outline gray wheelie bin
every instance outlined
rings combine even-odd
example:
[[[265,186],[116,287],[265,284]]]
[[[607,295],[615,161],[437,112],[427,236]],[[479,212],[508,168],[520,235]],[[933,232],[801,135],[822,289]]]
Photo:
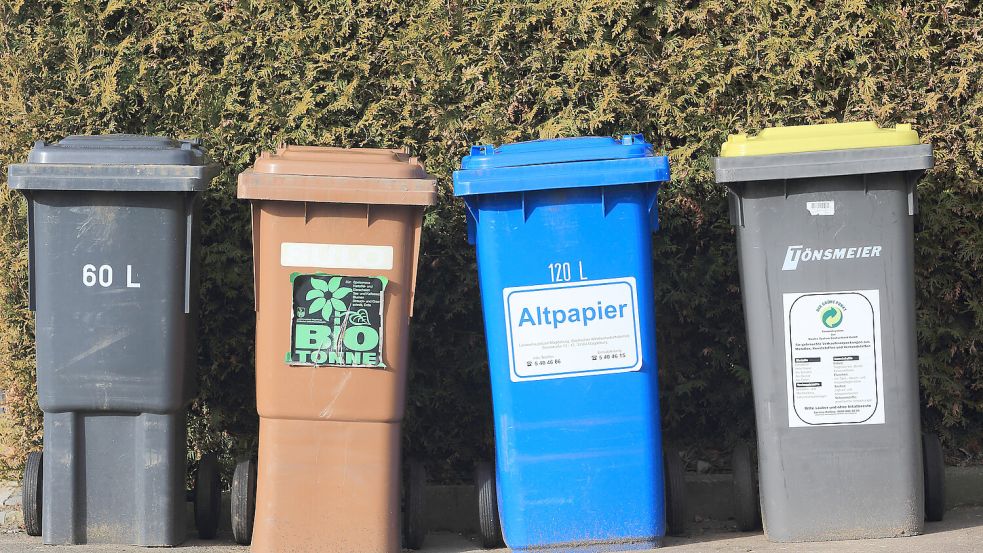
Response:
[[[869,122],[766,129],[755,136],[731,135],[715,162],[716,180],[729,189],[731,222],[735,225],[756,414],[761,514],[768,539],[779,541],[812,541],[912,535],[922,532],[924,517],[941,518],[943,506],[941,450],[937,438],[921,436],[916,351],[913,270],[913,221],[917,211],[916,181],[933,163],[932,151],[907,124],[884,130]],[[735,479],[739,474],[744,463],[735,462]]]
[[[196,392],[195,349],[197,310],[199,195],[216,171],[196,142],[132,135],[71,136],[55,144],[36,143],[26,162],[9,167],[9,187],[23,192],[28,204],[30,307],[35,311],[38,401],[44,413],[44,453],[30,456],[25,473],[24,507],[27,530],[49,544],[112,543],[157,546],[177,545],[186,539],[186,408]],[[216,459],[208,454],[199,461],[194,496],[199,535],[214,536],[220,499]]]

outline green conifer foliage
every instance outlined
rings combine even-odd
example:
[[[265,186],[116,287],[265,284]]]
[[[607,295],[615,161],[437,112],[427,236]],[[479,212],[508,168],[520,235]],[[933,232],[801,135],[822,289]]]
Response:
[[[754,429],[734,240],[722,188],[714,184],[709,162],[728,133],[779,125],[872,119],[884,125],[909,122],[936,148],[936,166],[920,185],[921,216],[916,248],[919,361],[926,426],[942,428],[947,445],[978,455],[983,447],[983,292],[979,276],[983,247],[981,175],[983,102],[983,16],[978,2],[924,1],[566,0],[14,0],[0,4],[0,164],[22,161],[33,142],[82,133],[126,132],[202,137],[210,154],[226,168],[205,195],[199,360],[201,393],[193,405],[188,437],[195,451],[215,448],[236,455],[255,448],[252,283],[248,206],[235,198],[235,178],[262,151],[281,143],[411,148],[439,178],[439,203],[426,216],[412,339],[412,361],[405,440],[407,453],[431,459],[440,479],[464,474],[474,459],[491,455],[491,410],[474,254],[465,241],[463,204],[452,197],[450,175],[469,145],[566,136],[642,132],[672,159],[673,179],[661,193],[662,231],[653,237],[663,421],[668,437],[683,444],[721,449]],[[26,207],[23,198],[3,188],[0,199],[0,388],[7,391],[6,424],[0,425],[0,465],[14,470],[42,438],[34,385],[33,318],[27,307]]]

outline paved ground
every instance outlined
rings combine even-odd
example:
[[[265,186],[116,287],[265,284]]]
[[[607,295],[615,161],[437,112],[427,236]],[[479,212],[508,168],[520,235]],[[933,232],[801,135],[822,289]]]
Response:
[[[847,553],[888,552],[897,553],[973,553],[983,550],[983,507],[965,507],[955,509],[947,513],[945,522],[928,524],[926,535],[907,538],[809,544],[776,544],[767,542],[761,534],[744,534],[729,530],[726,525],[705,523],[688,538],[668,538],[662,551],[755,553],[760,552]],[[146,549],[134,547],[104,546],[78,546],[53,548],[40,545],[40,540],[20,533],[0,534],[0,553],[124,553],[147,553]],[[435,533],[428,536],[424,553],[491,553],[480,549],[475,542],[464,537],[448,533]],[[176,549],[188,553],[246,553],[248,548],[232,545],[227,538],[216,542],[192,542]],[[503,553],[508,550],[496,550]]]

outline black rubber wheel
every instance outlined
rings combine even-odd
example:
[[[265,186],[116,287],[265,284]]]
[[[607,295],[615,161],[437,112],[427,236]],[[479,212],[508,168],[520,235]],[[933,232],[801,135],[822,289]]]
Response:
[[[945,509],[945,471],[943,450],[938,435],[934,434],[923,434],[922,439],[924,480],[925,510],[925,520],[935,522],[943,520]]]
[[[677,451],[670,449],[664,453],[664,460],[665,503],[666,509],[666,534],[673,536],[681,536],[685,534],[687,525],[687,510],[684,475],[685,471],[684,465]]]
[[[753,531],[761,528],[761,518],[757,477],[752,456],[751,448],[748,443],[741,442],[735,448],[732,454],[733,484],[733,495],[737,525],[741,531]]]
[[[30,452],[26,462],[22,484],[22,509],[26,533],[31,536],[40,536],[42,532],[43,457],[42,452]]]
[[[424,464],[420,460],[411,459],[406,462],[406,468],[404,490],[404,506],[403,517],[404,547],[416,550],[421,549],[428,531],[426,523],[426,503],[425,499],[427,476]]]
[[[221,498],[220,476],[217,456],[212,453],[202,455],[196,472],[194,510],[196,528],[200,539],[215,539],[217,532],[220,518]]]
[[[488,462],[478,462],[475,467],[475,477],[476,495],[478,503],[479,527],[481,543],[484,548],[496,548],[504,545],[498,508],[495,470],[493,464]]]
[[[231,522],[234,541],[241,545],[249,545],[251,541],[256,502],[257,464],[254,459],[243,459],[237,465],[234,473],[231,491]]]

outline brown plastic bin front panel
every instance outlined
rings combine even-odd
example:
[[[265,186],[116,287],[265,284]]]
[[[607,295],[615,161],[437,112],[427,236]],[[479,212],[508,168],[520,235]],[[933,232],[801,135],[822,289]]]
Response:
[[[257,368],[257,407],[261,417],[284,419],[398,422],[403,417],[407,359],[407,336],[423,207],[417,206],[312,203],[277,201],[254,201],[254,254],[256,258],[257,329],[256,344]],[[290,365],[284,360],[291,343],[292,273],[319,273],[352,276],[385,276],[389,281],[385,289],[383,310],[382,353],[383,368]],[[285,266],[280,262],[283,243],[326,244],[393,247],[392,269],[339,268],[326,266]]]
[[[263,419],[260,431],[260,449],[257,500],[252,547],[253,552],[300,553],[391,553],[400,551],[399,526],[399,504],[400,482],[398,461],[400,434],[399,423],[368,423],[326,422]]]
[[[239,177],[239,197],[252,201],[257,330],[256,339],[257,408],[261,417],[257,498],[252,550],[258,553],[395,553],[399,551],[399,468],[400,422],[404,413],[408,333],[424,207],[435,200],[434,182],[414,159],[399,150],[286,147],[265,155]],[[306,292],[311,303],[294,306],[292,274],[319,274],[353,277],[385,277],[381,326],[381,367],[316,366],[292,364],[302,358],[288,359],[292,337],[292,316],[316,313],[314,288],[298,292],[298,302]],[[375,299],[358,307],[372,306],[372,318],[379,316]]]

